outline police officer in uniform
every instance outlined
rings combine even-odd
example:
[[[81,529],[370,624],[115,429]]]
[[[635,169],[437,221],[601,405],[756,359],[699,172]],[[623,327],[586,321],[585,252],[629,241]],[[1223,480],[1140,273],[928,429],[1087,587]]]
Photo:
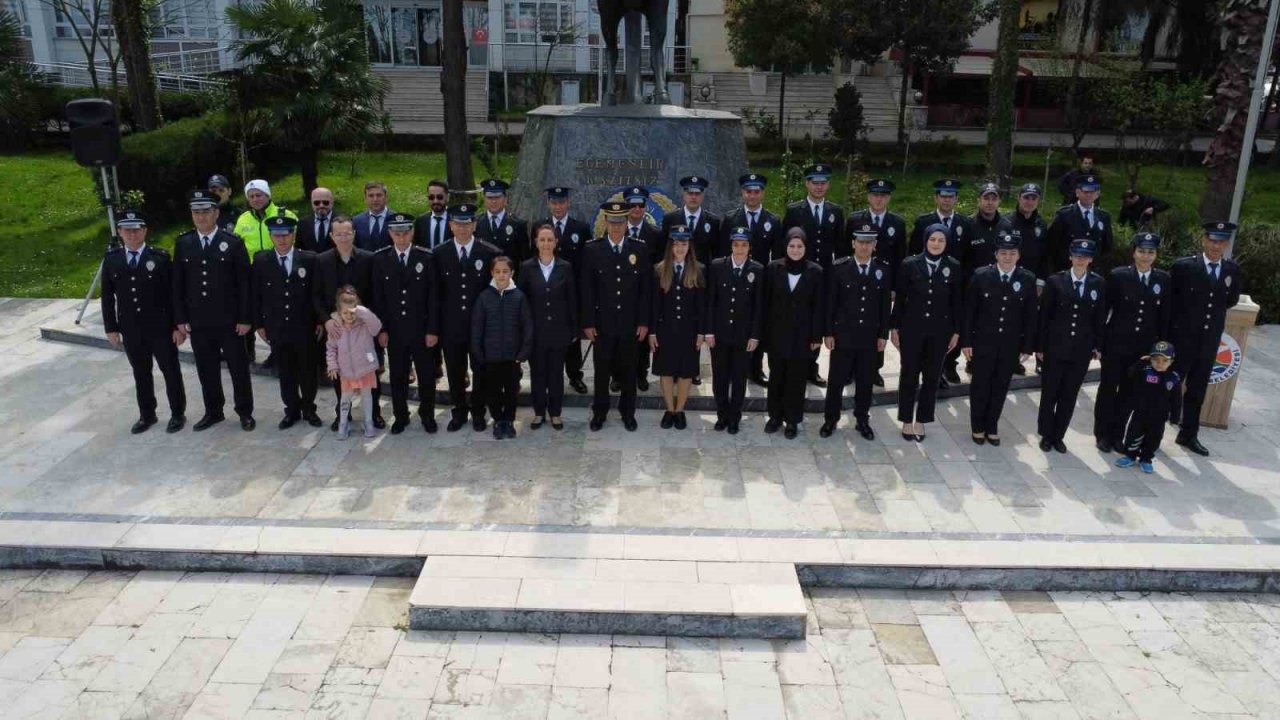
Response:
[[[157,403],[154,390],[153,365],[158,365],[163,376],[171,415],[165,432],[176,433],[185,425],[186,396],[176,348],[184,339],[182,332],[176,329],[173,319],[171,260],[166,250],[146,244],[147,226],[145,216],[135,209],[122,212],[115,222],[125,246],[109,250],[103,262],[102,271],[101,313],[105,332],[113,347],[123,347],[133,371],[136,397],[140,413],[139,420],[130,428],[133,435],[144,432],[157,422]]]
[[[619,379],[621,394],[618,407],[626,431],[637,430],[635,415],[637,343],[646,342],[650,322],[653,266],[649,256],[647,243],[627,235],[628,205],[620,202],[606,202],[600,207],[607,221],[606,237],[591,243],[584,250],[580,319],[585,337],[594,343],[594,396],[590,429],[595,432],[603,428],[610,402],[610,377]]]
[[[648,190],[641,186],[632,186],[624,191],[623,195],[628,208],[625,232],[627,239],[646,244],[647,257],[654,257],[654,248],[666,243],[662,232],[648,220],[648,201],[650,194]],[[636,385],[639,391],[647,391],[649,387],[648,375],[650,363],[651,350],[647,339],[637,344]],[[622,388],[617,377],[610,387],[614,392],[621,392]]]
[[[1022,360],[1034,351],[1038,305],[1034,273],[1017,265],[1021,238],[1007,229],[1001,229],[993,242],[995,249],[994,263],[976,270],[967,287],[960,341],[963,354],[972,363],[970,399],[971,411],[971,438],[977,444],[1000,445],[998,425],[1012,376]]]
[[[511,258],[516,267],[526,258],[532,255],[527,222],[511,214],[507,209],[507,192],[510,186],[505,181],[491,177],[480,184],[484,196],[485,212],[475,221],[475,238],[498,249],[499,253]]]
[[[235,225],[243,211],[231,202],[232,192],[230,181],[224,176],[220,174],[214,174],[209,179],[206,185],[207,189],[218,201],[217,225],[228,233],[234,233]]]
[[[689,176],[680,179],[679,183],[683,192],[683,207],[665,214],[662,221],[662,234],[661,247],[650,248],[651,258],[665,258],[665,241],[674,226],[685,225],[692,233],[691,248],[700,264],[705,268],[715,254],[720,241],[721,227],[721,218],[703,206],[705,191],[710,182],[705,176]],[[699,384],[697,377],[694,384]]]
[[[817,163],[806,168],[804,172],[807,198],[787,205],[783,221],[786,229],[800,226],[806,233],[806,259],[817,263],[824,271],[829,268],[834,258],[848,252],[847,247],[839,247],[845,237],[845,219],[843,207],[825,199],[829,186],[831,165],[823,163]],[[827,383],[819,374],[817,359],[819,352],[815,349],[809,375],[809,382],[819,387],[826,387]],[[786,257],[786,244],[774,248],[774,258]]]
[[[1123,406],[1123,394],[1129,370],[1155,342],[1168,337],[1172,289],[1169,272],[1154,267],[1161,238],[1154,233],[1141,233],[1133,237],[1133,264],[1113,269],[1107,276],[1106,289],[1108,316],[1102,347],[1101,377],[1095,402],[1094,434],[1097,448],[1104,453],[1122,447],[1124,429],[1118,408]]]
[[[915,220],[908,252],[913,255],[924,252],[924,245],[927,238],[926,230],[934,224],[941,224],[948,233],[946,254],[958,260],[964,266],[966,253],[964,249],[974,232],[972,220],[956,212],[960,183],[953,179],[943,178],[934,183],[935,211],[918,216]],[[951,384],[960,382],[957,366],[960,350],[958,345],[947,353],[939,382],[940,389],[946,389]]]
[[[408,389],[411,365],[416,375],[419,404],[418,415],[426,433],[435,433],[438,428],[434,410],[435,396],[434,355],[437,339],[430,327],[436,301],[434,259],[431,251],[413,243],[414,217],[401,213],[393,213],[386,223],[393,245],[376,252],[372,260],[373,308],[383,324],[377,341],[387,352],[392,396],[393,420],[390,433],[401,434],[409,424]]]
[[[752,232],[743,225],[730,232],[730,254],[712,261],[708,272],[707,310],[704,314],[704,340],[710,348],[712,367],[712,386],[718,412],[714,430],[737,434],[740,426],[747,375],[752,356],[759,346],[762,333],[764,266],[752,257]]]
[[[557,240],[556,255],[568,262],[575,279],[575,287],[580,286],[584,247],[593,237],[592,228],[588,223],[570,215],[570,197],[572,189],[566,186],[546,187],[545,194],[550,216],[537,222],[535,226],[545,224],[553,228]],[[575,330],[573,340],[568,346],[564,358],[565,373],[571,387],[580,394],[587,394],[588,388],[583,378],[584,359],[580,337]],[[520,287],[526,286],[521,282]]]
[[[1073,415],[1075,402],[1091,360],[1100,357],[1106,314],[1105,280],[1089,268],[1099,246],[1092,238],[1084,237],[1073,241],[1070,246],[1072,268],[1054,274],[1048,279],[1041,297],[1038,327],[1037,355],[1042,357],[1044,370],[1038,420],[1039,446],[1042,451],[1066,452],[1064,437]]]
[[[471,319],[474,303],[479,294],[490,282],[490,263],[503,252],[497,247],[473,236],[477,219],[475,205],[461,204],[449,207],[450,224],[454,235],[453,241],[433,249],[434,296],[428,333],[438,338],[443,354],[453,410],[447,430],[454,433],[465,424],[470,413],[474,432],[481,432],[487,427],[486,412],[487,391],[486,372],[471,348]],[[472,378],[471,396],[468,402],[466,378],[469,366]]]
[[[313,310],[313,286],[316,276],[316,257],[314,253],[294,247],[298,220],[281,212],[265,221],[275,249],[258,251],[254,257],[251,271],[255,318],[259,337],[270,343],[277,358],[276,368],[285,415],[277,426],[282,430],[290,428],[301,418],[315,428],[323,424],[316,412],[315,400],[318,382],[317,341],[323,329]]]
[[[764,267],[770,262],[770,254],[773,248],[782,243],[784,230],[781,219],[763,206],[768,177],[758,173],[746,173],[739,177],[742,206],[727,216],[722,224],[721,241],[717,257],[729,256],[732,252],[733,234],[736,228],[746,228],[750,236],[749,254],[752,260]],[[758,342],[753,353],[749,379],[758,386],[767,387],[768,380],[763,371],[764,345]]]
[[[1048,234],[1049,270],[1055,272],[1061,271],[1072,264],[1068,256],[1068,246],[1073,244],[1075,239],[1084,238],[1092,239],[1097,247],[1096,256],[1105,259],[1113,246],[1113,230],[1111,216],[1097,204],[1101,187],[1100,177],[1093,174],[1081,174],[1076,179],[1076,202],[1065,205],[1058,209],[1049,227]]]
[[[853,213],[848,217],[847,225],[850,230],[850,241],[856,240],[856,229],[868,224],[876,228],[875,257],[888,263],[889,284],[890,292],[894,287],[893,278],[907,254],[908,235],[905,220],[901,215],[887,210],[896,185],[890,180],[876,177],[866,184],[868,208]],[[884,363],[884,351],[877,352],[876,369],[873,382],[876,387],[885,387],[881,373]]]
[[[1242,286],[1242,274],[1238,264],[1224,256],[1236,227],[1234,223],[1220,221],[1205,223],[1202,241],[1202,253],[1179,259],[1171,268],[1172,297],[1171,338],[1178,351],[1174,366],[1186,387],[1181,410],[1181,426],[1175,442],[1200,455],[1207,456],[1209,452],[1198,439],[1201,410],[1210,374],[1225,325],[1226,311],[1238,303]]]
[[[204,415],[193,426],[193,430],[202,431],[223,420],[225,399],[221,382],[221,365],[225,358],[233,384],[234,407],[243,430],[250,431],[257,427],[253,415],[253,397],[244,338],[252,328],[252,309],[249,259],[244,243],[237,235],[224,231],[217,226],[217,199],[206,190],[193,190],[187,195],[195,228],[180,236],[175,243],[173,282],[174,320],[191,342],[203,395]]]
[[[999,186],[994,183],[985,183],[979,190],[978,210],[971,219],[972,231],[963,243],[962,256],[962,265],[965,270],[966,279],[971,278],[978,269],[990,266],[995,263],[998,239],[1011,233],[1012,227],[1008,219],[999,212],[999,205],[1001,197]]]
[[[893,275],[888,262],[874,256],[880,230],[869,221],[852,228],[854,235],[852,256],[839,258],[833,264],[826,277],[825,325],[824,342],[830,353],[829,385],[826,390],[824,422],[819,433],[821,437],[829,437],[838,426],[844,389],[851,381],[855,388],[854,416],[858,433],[867,440],[874,440],[875,434],[868,421],[878,354],[882,353],[888,339]]]
[[[564,430],[561,417],[564,389],[563,367],[568,348],[580,348],[580,325],[578,321],[578,269],[556,253],[559,241],[555,234],[554,223],[541,222],[535,224],[533,231],[536,255],[521,264],[517,285],[524,292],[533,315],[534,341],[529,361],[531,372],[530,387],[535,418],[528,424],[531,430],[539,429],[545,422],[549,413],[553,430]]]
[[[1025,183],[1019,190],[1017,210],[1008,216],[1013,230],[1021,239],[1019,251],[1019,266],[1029,269],[1036,277],[1037,294],[1042,292],[1045,280],[1050,273],[1047,267],[1048,254],[1047,245],[1047,224],[1041,216],[1038,209],[1043,193],[1041,186],[1035,183]],[[1014,367],[1014,375],[1026,375],[1025,367],[1020,363]],[[1042,371],[1041,362],[1037,359],[1034,366],[1037,374]]]

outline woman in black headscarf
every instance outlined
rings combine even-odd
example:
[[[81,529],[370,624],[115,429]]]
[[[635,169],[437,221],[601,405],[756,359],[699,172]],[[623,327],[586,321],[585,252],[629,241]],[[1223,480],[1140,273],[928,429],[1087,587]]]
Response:
[[[925,229],[924,251],[904,260],[896,279],[895,299],[891,316],[891,340],[901,357],[898,412],[903,438],[920,442],[925,436],[924,425],[934,421],[936,396],[945,355],[957,344],[962,301],[961,268],[959,261],[945,252],[951,235],[944,225],[936,223]]]
[[[794,227],[787,231],[786,257],[771,261],[766,269],[764,290],[765,318],[765,347],[767,351],[770,371],[767,400],[769,418],[765,426],[765,433],[774,433],[785,422],[785,437],[792,439],[798,435],[798,424],[802,421],[806,384],[812,364],[813,353],[822,341],[824,288],[821,266],[806,259],[806,235],[803,229]]]

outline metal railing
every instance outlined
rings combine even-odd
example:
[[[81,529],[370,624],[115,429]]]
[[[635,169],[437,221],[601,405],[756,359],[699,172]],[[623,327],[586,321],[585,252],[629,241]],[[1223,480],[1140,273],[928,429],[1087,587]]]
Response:
[[[184,75],[203,75],[217,72],[223,69],[221,63],[221,51],[217,48],[203,48],[178,52],[156,53],[151,55],[154,69],[158,73],[174,73]]]
[[[64,86],[77,87],[93,87],[93,80],[87,63],[31,63],[34,67],[53,83]],[[156,71],[157,87],[161,90],[170,91],[193,92],[217,89],[225,85],[224,81],[204,75]],[[99,86],[107,86],[112,82],[113,72],[110,66],[105,64],[94,64]],[[120,84],[127,83],[127,76],[123,69],[116,70],[115,77]]]
[[[544,70],[555,73],[571,73],[596,74],[602,70],[604,54],[603,44],[581,42],[569,44],[559,44],[527,42],[491,42],[490,47],[490,69],[496,71],[519,72],[538,72]],[[680,75],[690,73],[689,60],[691,54],[687,45],[664,47],[664,52],[668,73]],[[643,74],[649,74],[649,47],[642,49],[641,65]],[[619,46],[618,72],[624,72],[626,52],[625,47]],[[500,55],[501,63],[496,60]]]

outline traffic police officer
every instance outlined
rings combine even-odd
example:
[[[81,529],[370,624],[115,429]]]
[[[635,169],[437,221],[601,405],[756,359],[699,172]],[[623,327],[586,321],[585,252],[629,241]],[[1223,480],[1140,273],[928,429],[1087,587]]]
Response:
[[[721,225],[721,218],[703,206],[705,191],[710,182],[705,176],[695,176],[682,177],[679,182],[683,192],[683,207],[665,214],[662,221],[662,236],[661,247],[650,248],[651,256],[659,259],[665,257],[665,239],[676,225],[685,225],[692,233],[691,248],[700,264],[705,268],[714,255],[720,241]]]
[[[569,263],[571,271],[575,278],[575,288],[580,285],[583,251],[586,244],[591,241],[593,235],[591,226],[584,221],[570,216],[570,196],[572,189],[566,186],[553,186],[545,189],[549,216],[534,225],[547,224],[554,229],[557,241],[556,254]],[[580,338],[575,330],[573,341],[568,345],[564,358],[565,373],[571,387],[580,394],[588,393],[588,388],[583,379],[584,360]]]
[[[254,303],[254,315],[259,337],[270,344],[277,360],[276,367],[285,415],[277,426],[282,430],[290,428],[300,419],[305,419],[310,426],[319,427],[323,424],[316,412],[315,400],[318,382],[317,341],[323,329],[314,312],[313,284],[317,276],[315,253],[293,247],[298,220],[281,212],[265,220],[274,248],[260,251],[254,255],[251,273]]]
[[[844,231],[845,223],[844,209],[837,203],[826,200],[831,172],[831,165],[823,163],[817,163],[805,168],[804,174],[807,198],[787,205],[783,222],[785,228],[800,227],[805,231],[806,259],[817,263],[825,272],[836,256],[843,256],[847,251],[847,247],[838,247],[846,236]],[[819,374],[817,359],[819,352],[815,349],[809,375],[809,382],[819,387],[826,387],[827,383]],[[775,246],[773,253],[775,258],[786,258],[786,242],[779,246]]]
[[[1074,240],[1070,247],[1072,268],[1053,274],[1046,283],[1040,304],[1037,355],[1042,357],[1044,370],[1038,420],[1039,446],[1042,451],[1055,450],[1060,453],[1066,453],[1064,437],[1073,415],[1075,402],[1091,360],[1100,357],[1106,314],[1105,282],[1103,278],[1088,269],[1099,247],[1093,239],[1085,237]]]
[[[252,308],[249,258],[242,239],[217,227],[217,199],[206,190],[193,190],[187,195],[195,228],[175,241],[174,295],[174,320],[191,342],[203,395],[204,415],[193,426],[193,430],[202,431],[223,420],[225,399],[221,381],[221,364],[226,361],[233,385],[234,408],[244,431],[254,430],[252,387],[244,338],[252,328]]]
[[[1113,245],[1113,228],[1110,214],[1098,206],[1101,184],[1100,178],[1094,174],[1081,174],[1076,179],[1076,202],[1065,205],[1058,209],[1048,231],[1049,270],[1055,272],[1065,269],[1072,264],[1068,256],[1068,246],[1073,245],[1075,240],[1081,238],[1091,238],[1097,247],[1095,255],[1105,261]]]
[[[964,355],[972,363],[970,396],[971,438],[977,444],[1000,445],[998,425],[1012,376],[1022,360],[1033,352],[1038,309],[1035,276],[1031,271],[1017,265],[1021,238],[1003,227],[994,239],[995,263],[976,269],[967,287],[960,342]]]
[[[607,236],[585,247],[582,278],[580,319],[585,337],[594,343],[594,396],[590,429],[596,432],[603,427],[610,404],[610,378],[618,378],[621,394],[618,407],[625,429],[635,431],[637,427],[635,416],[637,343],[646,342],[650,321],[653,267],[645,242],[627,235],[628,205],[620,202],[606,202],[600,207],[606,219]]]
[[[1174,367],[1184,380],[1186,388],[1181,413],[1181,426],[1175,442],[1198,454],[1206,456],[1210,453],[1198,440],[1201,408],[1225,323],[1226,311],[1238,303],[1242,286],[1240,265],[1224,256],[1236,227],[1234,223],[1218,221],[1205,223],[1201,253],[1177,260],[1171,268],[1172,297],[1171,338],[1178,351]]]
[[[170,412],[166,432],[177,433],[185,424],[186,396],[176,348],[184,339],[182,332],[176,329],[173,319],[171,260],[166,250],[146,244],[147,226],[145,216],[135,209],[121,212],[115,222],[125,246],[107,251],[102,268],[101,312],[105,332],[113,347],[123,347],[133,371],[136,397],[140,413],[138,421],[130,428],[133,435],[144,432],[157,422],[157,403],[154,390],[153,365],[158,365],[163,376]]]
[[[710,349],[712,365],[712,385],[717,411],[715,430],[738,434],[741,420],[747,373],[753,354],[759,346],[762,333],[764,266],[751,257],[753,234],[746,226],[739,226],[730,233],[730,254],[712,261],[708,272],[707,311],[704,315],[704,340]]]
[[[383,324],[377,341],[387,351],[393,410],[392,434],[402,433],[409,424],[408,391],[411,366],[416,375],[419,404],[419,418],[426,433],[435,433],[438,427],[435,417],[435,364],[432,357],[437,341],[429,326],[436,300],[435,289],[434,258],[431,251],[413,243],[414,217],[401,213],[392,213],[386,224],[393,244],[376,252],[372,261],[373,309]]]
[[[1152,233],[1141,233],[1133,237],[1133,264],[1113,269],[1107,276],[1106,287],[1108,318],[1102,347],[1101,378],[1095,402],[1094,435],[1098,449],[1105,453],[1120,447],[1123,436],[1123,418],[1117,409],[1123,405],[1122,398],[1129,370],[1155,342],[1168,337],[1172,287],[1169,273],[1154,266],[1161,237]]]
[[[475,238],[497,248],[499,253],[511,258],[516,268],[524,258],[532,256],[527,222],[507,211],[507,192],[510,186],[505,181],[495,178],[491,178],[480,183],[484,198],[485,212],[473,226]]]
[[[749,254],[752,260],[764,267],[769,263],[771,250],[783,241],[784,228],[781,219],[763,206],[768,177],[759,173],[746,173],[739,177],[742,206],[727,216],[722,224],[721,239],[717,257],[731,255],[734,231],[738,228],[746,228],[750,236]],[[768,380],[763,371],[764,348],[762,343],[758,343],[753,353],[749,377],[752,383],[766,388]]]
[[[849,216],[847,224],[850,229],[850,240],[856,240],[856,229],[868,223],[877,229],[875,257],[888,263],[889,289],[894,287],[893,279],[907,253],[908,236],[905,220],[902,216],[888,210],[889,203],[896,186],[891,180],[876,177],[866,184],[868,208],[853,213]],[[877,352],[876,370],[873,381],[875,386],[881,387],[885,385],[881,372],[884,362],[884,351]]]
[[[447,430],[454,433],[465,424],[470,413],[473,429],[478,432],[487,428],[486,414],[487,386],[485,369],[471,348],[471,319],[474,303],[479,294],[490,282],[490,263],[503,252],[497,247],[473,236],[476,223],[476,208],[468,203],[449,207],[450,226],[454,235],[453,240],[433,250],[434,290],[428,334],[438,337],[444,360],[453,410]],[[469,365],[472,379],[470,400],[468,402],[466,380]]]
[[[869,420],[877,355],[883,352],[888,337],[893,273],[888,261],[873,256],[881,229],[869,222],[851,228],[854,234],[852,257],[838,258],[827,273],[826,290],[824,343],[830,352],[829,384],[826,390],[824,422],[819,431],[821,437],[829,437],[838,426],[844,389],[851,381],[854,386],[856,429],[864,439],[873,440],[875,436]]]

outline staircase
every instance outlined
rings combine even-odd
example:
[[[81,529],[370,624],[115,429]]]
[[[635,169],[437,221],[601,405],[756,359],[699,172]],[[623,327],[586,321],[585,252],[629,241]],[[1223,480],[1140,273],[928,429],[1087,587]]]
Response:
[[[739,114],[745,110],[761,110],[776,119],[782,75],[775,73],[733,72],[729,73],[694,73],[691,78],[691,95],[694,108],[723,110]],[[831,75],[799,75],[787,77],[785,111],[789,136],[801,138],[806,133],[819,138],[827,129],[828,112],[833,106],[837,80]],[[841,75],[838,83],[851,82],[860,90],[865,121],[871,129],[893,127],[897,125],[899,75]],[[708,101],[701,100],[703,88],[707,88]]]
[[[442,132],[444,105],[440,89],[440,68],[418,67],[375,68],[374,72],[388,80],[389,88],[384,101],[384,107],[390,115],[394,133],[417,133]],[[483,121],[487,119],[488,105],[488,74],[483,71],[471,71],[466,76],[466,95],[467,117],[469,121]]]

